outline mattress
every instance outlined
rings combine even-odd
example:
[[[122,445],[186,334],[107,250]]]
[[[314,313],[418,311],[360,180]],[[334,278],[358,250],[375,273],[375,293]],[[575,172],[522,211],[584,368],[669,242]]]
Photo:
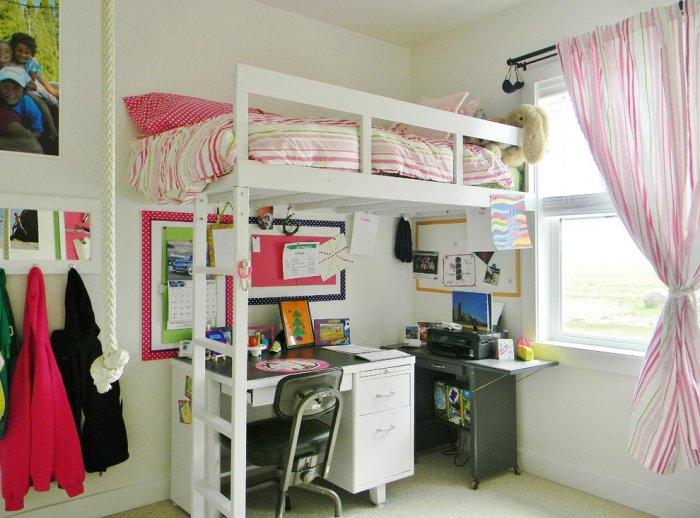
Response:
[[[191,200],[211,182],[233,171],[236,155],[236,142],[231,114],[224,114],[193,125],[177,128],[136,140],[132,144],[132,155],[129,170],[129,181],[131,186],[155,203],[184,203]],[[305,166],[355,173],[360,171],[358,127],[355,121],[326,118],[297,118],[281,116],[252,108],[249,112],[249,158],[263,163]],[[376,174],[393,175],[422,180],[445,182],[453,182],[453,156],[451,143],[446,141],[432,141],[408,134],[402,134],[379,127],[372,127],[372,172]],[[464,185],[494,184],[506,189],[512,188],[514,182],[512,172],[490,151],[474,145],[464,145]]]

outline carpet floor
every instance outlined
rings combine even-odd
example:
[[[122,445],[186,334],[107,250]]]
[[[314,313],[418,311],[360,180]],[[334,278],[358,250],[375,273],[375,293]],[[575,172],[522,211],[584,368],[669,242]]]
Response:
[[[598,517],[643,517],[648,515],[620,505],[524,472],[519,477],[510,472],[482,480],[477,491],[469,489],[469,477],[465,468],[454,467],[451,458],[436,452],[418,457],[414,476],[387,485],[387,503],[381,507],[376,507],[371,503],[367,492],[355,495],[339,490],[343,505],[343,517],[389,517],[403,518],[422,517],[516,517],[520,518],[539,517],[591,518]],[[290,493],[293,509],[284,515],[290,518],[304,516],[333,517],[333,506],[329,498],[292,487]],[[265,488],[247,494],[247,517],[273,517],[275,512],[276,493],[275,488]],[[112,518],[172,518],[188,516],[185,512],[170,502],[166,501],[114,515]]]

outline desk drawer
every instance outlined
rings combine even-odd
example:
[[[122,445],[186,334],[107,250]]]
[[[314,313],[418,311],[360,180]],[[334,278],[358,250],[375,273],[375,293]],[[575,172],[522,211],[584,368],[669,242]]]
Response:
[[[408,373],[400,374],[361,380],[358,384],[357,390],[358,414],[363,415],[370,414],[390,409],[403,407],[410,404],[410,397],[412,392],[411,381],[411,375]]]
[[[443,372],[456,375],[464,375],[464,366],[440,360],[434,360],[422,358],[416,358],[416,367],[431,370],[438,372]]]
[[[411,418],[411,407],[404,407],[359,417],[357,443],[358,452],[357,465],[357,482],[359,486],[384,479],[411,470],[413,466],[414,459],[412,441]]]

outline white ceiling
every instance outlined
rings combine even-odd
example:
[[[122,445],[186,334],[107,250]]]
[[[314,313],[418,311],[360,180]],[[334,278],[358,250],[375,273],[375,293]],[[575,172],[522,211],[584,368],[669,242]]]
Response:
[[[258,0],[259,2],[360,33],[404,46],[410,47],[430,40],[460,26],[465,25],[520,3],[527,0]]]

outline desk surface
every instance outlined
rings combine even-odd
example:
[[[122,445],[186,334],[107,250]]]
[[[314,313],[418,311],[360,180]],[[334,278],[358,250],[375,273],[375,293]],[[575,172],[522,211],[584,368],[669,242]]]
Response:
[[[481,360],[471,360],[441,356],[431,353],[426,346],[414,347],[401,347],[405,344],[394,344],[386,348],[398,348],[418,358],[423,358],[431,360],[458,364],[466,366],[474,366],[504,373],[516,375],[527,374],[548,367],[552,367],[558,365],[557,361],[540,360],[536,359],[530,361],[512,360],[485,359]]]
[[[276,379],[289,375],[289,373],[281,373],[261,371],[255,368],[255,364],[261,360],[274,359],[314,359],[326,361],[331,368],[338,367],[343,368],[345,372],[351,372],[375,368],[380,368],[399,363],[406,363],[407,358],[412,364],[416,360],[412,357],[372,362],[357,358],[353,355],[329,351],[317,346],[291,349],[277,354],[264,353],[259,358],[248,355],[247,366],[247,387],[252,389],[256,386],[272,384],[276,383]],[[224,361],[214,361],[210,360],[206,362],[206,369],[215,374],[225,377],[230,378],[232,370],[231,358],[227,357]],[[191,360],[187,358],[176,358],[174,359],[191,365]]]

